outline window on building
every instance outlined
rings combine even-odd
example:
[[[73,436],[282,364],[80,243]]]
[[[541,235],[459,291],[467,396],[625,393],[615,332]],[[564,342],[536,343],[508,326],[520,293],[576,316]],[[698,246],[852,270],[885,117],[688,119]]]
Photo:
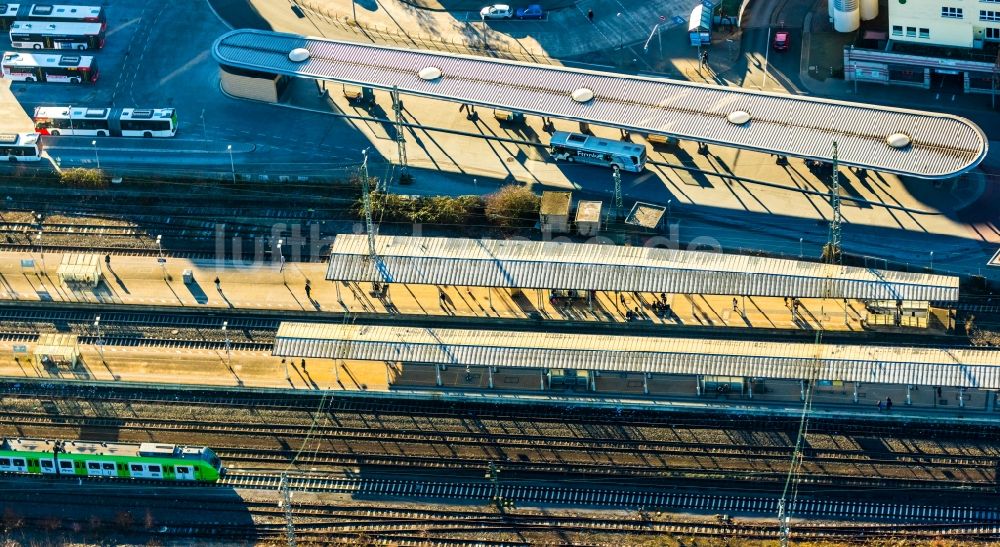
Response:
[[[892,28],[892,35],[895,36],[902,36],[903,32],[903,27],[899,25],[893,25]]]
[[[950,18],[961,19],[964,17],[962,8],[943,6],[941,9],[941,18]]]
[[[919,30],[918,37],[921,38],[925,39],[929,39],[929,29],[927,28],[920,28]]]
[[[1000,0],[980,0],[980,2],[985,3],[1000,3]]]
[[[989,28],[989,27],[985,29],[985,39],[991,41],[1000,41],[1000,28]]]
[[[916,37],[916,27],[906,27],[906,36],[909,37]]]
[[[979,13],[979,17],[980,21],[993,22],[1000,21],[1000,11],[991,11],[981,10]]]

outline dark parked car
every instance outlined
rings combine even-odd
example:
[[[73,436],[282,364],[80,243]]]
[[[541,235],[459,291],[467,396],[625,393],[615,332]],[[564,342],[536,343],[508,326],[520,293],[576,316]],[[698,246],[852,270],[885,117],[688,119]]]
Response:
[[[545,14],[542,6],[535,4],[526,7],[518,8],[516,11],[516,17],[519,19],[543,19]]]

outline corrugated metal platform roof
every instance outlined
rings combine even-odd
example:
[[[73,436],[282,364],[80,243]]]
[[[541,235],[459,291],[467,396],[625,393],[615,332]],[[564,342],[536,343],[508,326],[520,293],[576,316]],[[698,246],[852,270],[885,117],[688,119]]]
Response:
[[[241,28],[223,35],[213,44],[213,55],[221,65],[278,74],[323,79],[382,89],[397,87],[403,93],[607,126],[643,133],[656,133],[695,141],[802,158],[830,160],[832,141],[839,142],[839,161],[846,165],[926,178],[946,178],[970,170],[985,157],[988,143],[981,129],[967,119],[949,115],[695,83],[523,63],[495,59],[355,43]],[[898,133],[909,135],[912,145],[895,149],[887,143],[888,136]],[[302,47],[311,53],[307,60],[297,63],[289,60],[289,51]],[[592,91],[595,98],[582,104],[570,96],[581,87]],[[750,114],[750,122],[740,125],[729,122],[728,116],[738,110]],[[441,78],[424,80],[417,73],[427,67],[440,68]]]
[[[285,322],[279,327],[274,352],[277,356],[433,364],[538,368],[572,368],[603,371],[722,375],[788,379],[813,379],[902,384],[1000,389],[1000,352],[987,350],[789,343],[647,337],[422,328]]]
[[[844,298],[867,300],[953,301],[958,299],[958,277],[909,273],[748,256],[691,251],[578,243],[394,236],[376,236],[377,265],[368,259],[367,235],[340,234],[333,241],[327,279],[333,281],[393,282],[415,284],[534,289],[561,289],[692,294]]]

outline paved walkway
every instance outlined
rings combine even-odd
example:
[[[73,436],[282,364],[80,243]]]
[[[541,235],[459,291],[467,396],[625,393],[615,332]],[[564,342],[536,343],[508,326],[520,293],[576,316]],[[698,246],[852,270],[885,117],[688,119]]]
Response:
[[[81,302],[209,309],[254,309],[469,317],[520,318],[606,322],[629,322],[628,310],[637,314],[630,320],[671,325],[684,325],[792,329],[861,330],[860,321],[866,310],[861,302],[850,301],[846,310],[841,300],[803,299],[795,315],[782,298],[716,296],[634,293],[597,293],[589,303],[585,297],[571,301],[550,298],[548,291],[526,290],[520,293],[497,289],[449,287],[392,285],[385,296],[376,293],[370,284],[346,284],[325,281],[326,264],[311,263],[286,263],[280,272],[278,264],[243,265],[172,258],[160,265],[155,257],[113,257],[110,268],[102,266],[104,280],[96,289],[67,287],[56,274],[63,255],[54,253],[32,254],[0,253],[0,299],[15,301]],[[660,314],[653,304],[666,298],[671,312]],[[193,282],[184,283],[183,271],[191,270]]]

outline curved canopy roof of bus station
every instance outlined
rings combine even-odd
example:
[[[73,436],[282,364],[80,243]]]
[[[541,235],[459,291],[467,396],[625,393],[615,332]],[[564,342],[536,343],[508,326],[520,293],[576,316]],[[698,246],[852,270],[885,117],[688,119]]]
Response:
[[[279,328],[273,353],[277,356],[464,366],[492,366],[547,369],[564,368],[617,372],[738,376],[779,379],[810,379],[873,383],[1000,389],[1000,351],[993,350],[820,344],[574,334],[535,332],[425,328],[284,322]]]
[[[845,165],[925,178],[947,178],[973,169],[985,156],[988,144],[984,133],[972,121],[951,115],[703,84],[454,54],[348,42],[242,28],[223,35],[213,45],[213,56],[222,66],[299,77],[322,79],[380,89],[398,88],[401,93],[594,124],[779,155],[830,161],[833,141],[839,143],[838,160]]]
[[[395,236],[375,236],[377,261],[369,260],[367,235],[339,234],[331,245],[327,281],[380,282],[527,289],[562,289],[637,292],[820,298],[841,298],[869,300],[955,301],[959,295],[958,277],[910,273],[751,256],[645,247],[633,247],[585,243]]]

